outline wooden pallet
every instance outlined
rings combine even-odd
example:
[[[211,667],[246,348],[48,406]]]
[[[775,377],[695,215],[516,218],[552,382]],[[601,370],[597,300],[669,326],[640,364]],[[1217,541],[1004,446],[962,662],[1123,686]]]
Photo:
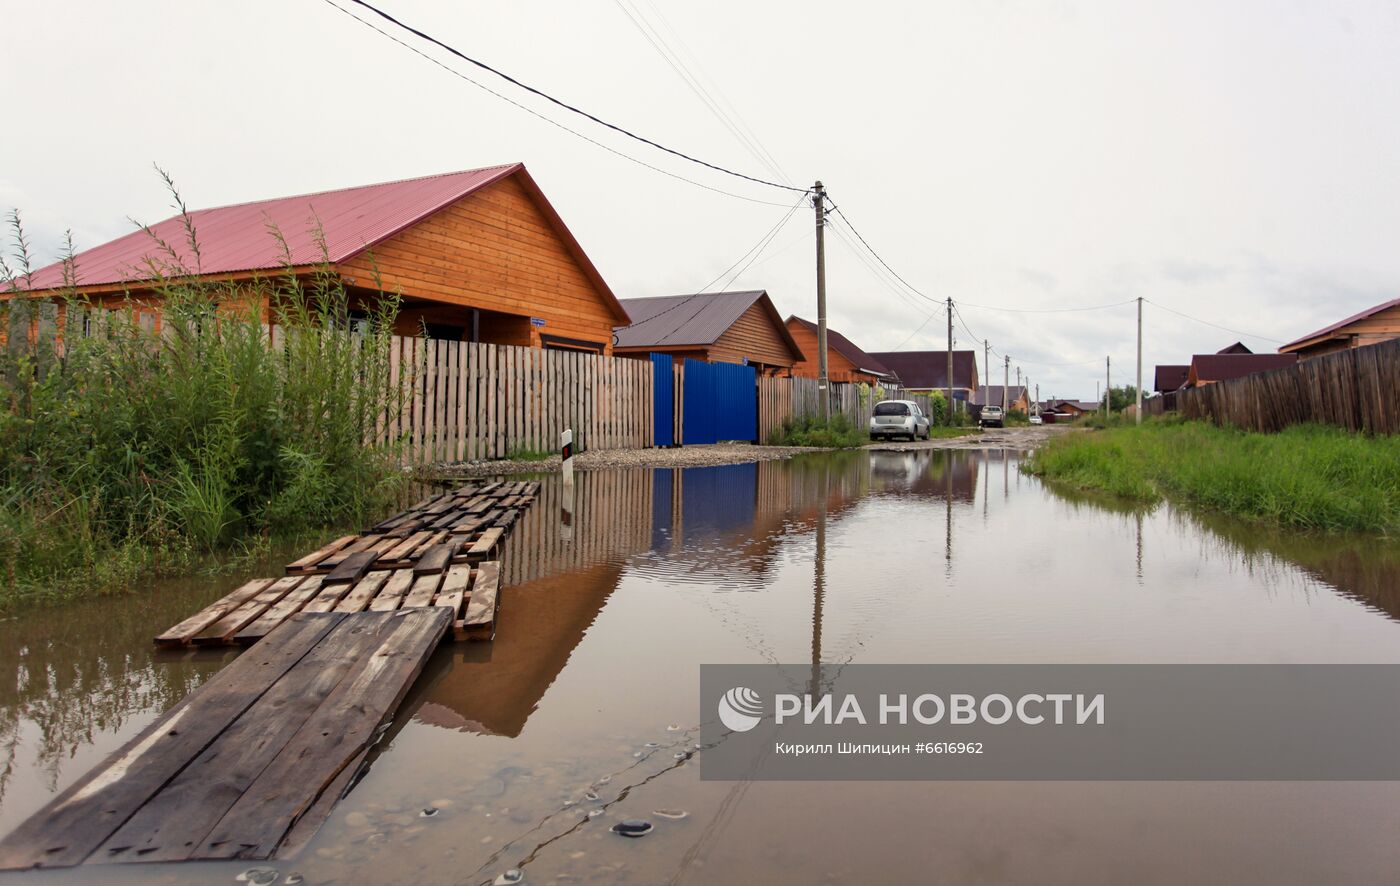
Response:
[[[431,553],[437,556],[444,545],[450,549],[449,557],[453,563],[474,563],[498,558],[499,546],[519,517],[535,501],[539,486],[538,482],[515,481],[465,486],[431,496],[412,507],[371,527],[362,533],[338,538],[321,548],[288,564],[286,570],[287,575],[331,574],[345,562],[361,555],[371,554],[380,568],[398,568],[415,565]]]
[[[379,612],[440,607],[450,610],[454,637],[460,640],[493,638],[500,571],[498,561],[473,564],[452,562],[443,556],[423,559],[417,566],[380,570],[377,563],[346,561],[337,573],[325,575],[298,575],[253,580],[153,638],[157,646],[248,645],[261,639],[298,613],[336,613]]]
[[[269,859],[284,847],[305,845],[364,763],[369,750],[453,621],[445,608],[428,608],[391,611],[300,613],[287,618],[258,643],[17,828],[0,845],[0,870],[85,864],[220,859]],[[267,585],[251,594],[267,594]]]

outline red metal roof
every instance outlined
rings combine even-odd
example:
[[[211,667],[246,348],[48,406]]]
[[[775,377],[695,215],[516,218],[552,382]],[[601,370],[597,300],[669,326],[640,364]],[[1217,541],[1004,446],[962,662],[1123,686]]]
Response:
[[[75,275],[78,286],[127,283],[154,279],[149,266],[153,262],[168,275],[177,261],[190,273],[213,274],[283,269],[288,263],[299,266],[345,261],[463,197],[525,168],[518,163],[193,211],[189,215],[199,247],[197,267],[180,215],[159,223],[78,254],[75,258]],[[37,290],[64,286],[62,264],[58,263],[36,271],[26,288]],[[275,228],[286,241],[286,251],[272,232]],[[164,252],[157,239],[169,245],[176,256]],[[324,249],[317,241],[318,225],[325,242]]]
[[[1154,384],[1154,391],[1161,393],[1178,390],[1188,381],[1190,366],[1178,364],[1160,364],[1155,367]]]
[[[1191,384],[1226,380],[1245,376],[1251,374],[1294,365],[1297,361],[1297,354],[1210,354],[1208,355],[1194,355],[1190,364],[1189,377]]]
[[[1310,340],[1324,337],[1353,323],[1393,307],[1400,306],[1400,298],[1396,298],[1369,308],[1328,326],[1301,337],[1280,347],[1281,352],[1285,351]]]
[[[839,332],[827,326],[828,347],[835,350],[855,365],[856,369],[873,375],[894,378],[894,373],[879,360],[861,349]],[[815,335],[818,331],[818,324],[793,315],[788,318],[787,323],[800,323]]]

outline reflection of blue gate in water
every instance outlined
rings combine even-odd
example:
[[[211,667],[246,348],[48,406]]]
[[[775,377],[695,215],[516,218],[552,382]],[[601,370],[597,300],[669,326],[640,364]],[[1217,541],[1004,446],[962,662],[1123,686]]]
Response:
[[[683,405],[683,444],[711,444],[722,440],[757,441],[757,401],[755,369],[751,366],[723,363],[707,363],[686,358],[684,364]]]

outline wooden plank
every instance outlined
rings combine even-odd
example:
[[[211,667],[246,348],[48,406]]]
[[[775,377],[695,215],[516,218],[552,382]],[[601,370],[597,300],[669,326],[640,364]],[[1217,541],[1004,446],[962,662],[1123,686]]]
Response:
[[[126,822],[92,855],[92,862],[150,862],[183,860],[198,856],[198,851],[208,834],[330,694],[361,655],[370,626],[341,620],[313,649],[284,674],[234,722]],[[286,785],[290,792],[298,789],[295,780]]]
[[[319,593],[322,583],[322,576],[310,576],[270,608],[260,617],[234,635],[234,642],[241,644],[249,644],[263,638],[289,617],[302,609],[302,607]]]
[[[353,543],[330,555],[317,564],[316,571],[325,572],[332,572],[354,554],[373,548],[381,541],[382,535],[374,533],[361,536]]]
[[[153,639],[158,646],[181,645],[187,643],[196,635],[247,601],[271,584],[275,579],[256,579],[248,582],[191,616],[173,626]]]
[[[375,634],[374,650],[359,658],[332,692],[228,811],[201,846],[200,857],[265,859],[271,856],[298,817],[313,805],[316,799],[373,742],[381,725],[389,719],[449,627],[450,614],[439,607],[396,612],[381,620],[384,626]],[[341,616],[347,622],[374,619],[373,613]]]
[[[324,577],[324,584],[350,583],[357,582],[367,573],[378,558],[377,551],[363,550],[351,555]]]
[[[395,571],[380,592],[370,603],[369,607],[370,611],[391,611],[397,609],[413,583],[414,577],[411,569],[401,569]]]
[[[489,638],[493,634],[498,600],[499,562],[491,561],[479,565],[463,619],[463,627],[468,637],[475,638]]]
[[[322,560],[354,542],[359,537],[355,535],[348,535],[337,539],[309,554],[286,565],[286,571],[290,574],[304,569],[309,570]]]
[[[436,606],[447,608],[453,613],[454,622],[459,619],[466,596],[469,591],[473,571],[471,567],[466,565],[454,565],[448,571],[433,603]]]
[[[288,576],[276,580],[245,602],[191,638],[191,642],[196,645],[215,645],[229,642],[235,634],[258,618],[269,608],[300,583],[305,580],[305,576]]]
[[[417,548],[433,535],[428,531],[419,531],[408,537],[404,542],[392,549],[381,558],[385,561],[392,563],[402,562]]]
[[[378,594],[390,577],[391,573],[387,570],[378,570],[370,572],[358,582],[352,588],[336,605],[334,611],[348,613],[364,611],[374,597]]]
[[[414,566],[413,570],[416,575],[424,575],[440,573],[445,571],[455,551],[452,545],[447,543],[440,543],[431,546],[425,551]]]
[[[78,865],[111,835],[283,675],[320,642],[341,618],[295,615],[275,633],[275,637],[255,645],[117,751],[69,787],[0,842],[0,870]]]
[[[409,593],[404,598],[400,608],[418,608],[432,605],[443,577],[441,573],[433,573],[416,577]]]
[[[317,596],[303,606],[302,611],[306,613],[328,613],[334,611],[339,602],[354,586],[346,583],[326,584],[323,578],[321,589]]]
[[[468,555],[484,555],[490,553],[500,539],[504,531],[501,527],[493,527],[484,531],[468,550]]]

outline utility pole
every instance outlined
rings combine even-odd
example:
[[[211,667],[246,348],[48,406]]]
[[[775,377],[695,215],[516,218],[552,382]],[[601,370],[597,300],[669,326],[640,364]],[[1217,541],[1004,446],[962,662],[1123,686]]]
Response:
[[[990,374],[989,353],[990,349],[989,340],[984,339],[984,371],[983,376],[984,380],[984,384],[990,385]],[[986,399],[984,395],[983,400],[986,406]]]
[[[1007,412],[1008,402],[1009,376],[1010,367],[1009,366],[1009,354],[1004,357],[1004,379],[1002,404],[1003,418]]]
[[[1111,418],[1111,356],[1106,356],[1106,373],[1104,398],[1105,418]]]
[[[1038,382],[1035,386],[1035,414],[1039,416],[1041,409],[1041,405],[1040,400]]]
[[[953,422],[953,411],[954,407],[953,394],[953,305],[951,297],[946,299],[947,313],[947,348],[946,363],[947,403],[946,416],[947,424],[951,426]]]
[[[1137,302],[1137,364],[1136,387],[1136,401],[1135,424],[1141,424],[1142,420],[1143,401],[1142,360],[1142,309],[1143,301],[1142,297],[1138,297]]]
[[[1018,366],[1016,370],[1017,372],[1017,385],[1019,390],[1021,386],[1021,368]]]
[[[814,186],[813,204],[815,212],[817,298],[818,332],[818,355],[820,412],[823,423],[830,421],[830,402],[828,372],[826,295],[824,245],[825,195],[823,183],[819,179]]]

